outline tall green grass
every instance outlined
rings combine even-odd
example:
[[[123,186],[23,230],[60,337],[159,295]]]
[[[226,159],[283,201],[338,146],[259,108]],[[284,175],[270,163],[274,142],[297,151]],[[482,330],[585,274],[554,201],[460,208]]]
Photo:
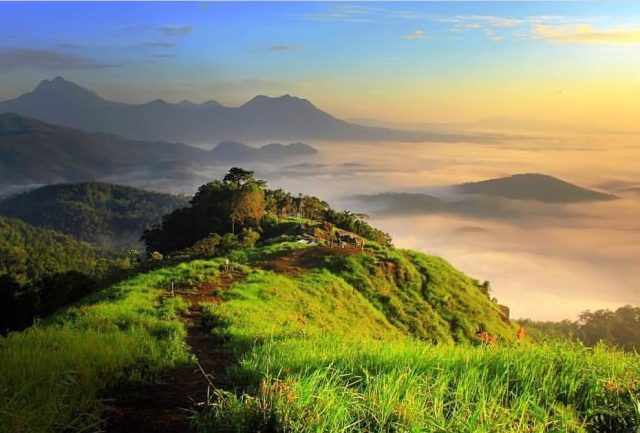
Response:
[[[305,432],[479,432],[637,432],[640,424],[637,357],[611,351],[603,347],[591,349],[573,345],[547,345],[520,347],[433,346],[411,340],[389,341],[330,338],[295,338],[258,345],[243,361],[235,374],[255,377],[250,395],[239,399],[228,393],[217,401],[203,422],[203,431],[257,431],[271,425],[275,431]],[[238,428],[240,418],[248,421]]]
[[[508,432],[517,433],[568,432],[572,433],[601,432],[631,433],[640,431],[640,359],[636,356],[598,347],[592,349],[573,344],[541,345],[510,343],[491,347],[447,344],[433,345],[406,335],[401,323],[397,327],[359,291],[329,270],[318,269],[306,275],[289,277],[262,271],[255,272],[230,289],[225,303],[205,306],[205,315],[214,327],[213,332],[224,337],[240,359],[240,364],[229,372],[231,381],[244,387],[244,395],[220,391],[196,423],[201,432],[436,432],[445,433]],[[428,264],[432,274],[427,282],[439,291],[446,274],[437,274],[437,265],[449,266],[437,261]]]
[[[180,298],[167,298],[167,291],[172,281],[188,285],[215,274],[220,262],[213,261],[184,264],[139,275],[85,299],[82,303],[64,310],[40,325],[0,340],[0,433],[39,433],[62,431],[98,431],[100,424],[100,391],[124,382],[150,379],[160,371],[191,360],[184,343],[185,330],[178,316],[187,307]]]

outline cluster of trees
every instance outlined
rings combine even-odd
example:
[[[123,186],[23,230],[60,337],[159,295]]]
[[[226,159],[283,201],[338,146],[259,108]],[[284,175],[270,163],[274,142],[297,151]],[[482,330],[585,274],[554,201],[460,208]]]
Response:
[[[341,229],[353,232],[365,238],[385,245],[392,243],[389,235],[373,227],[366,222],[366,216],[345,211],[336,211],[325,202],[316,197],[302,194],[294,195],[281,189],[266,189],[266,182],[254,178],[254,173],[234,166],[222,180],[208,183],[200,187],[190,202],[190,206],[179,209],[163,217],[162,223],[144,231],[142,238],[146,245],[147,253],[157,252],[164,255],[189,248],[197,242],[213,234],[220,236],[227,234],[235,235],[249,230],[258,233],[262,232],[263,227],[262,222],[265,215],[277,218],[299,217],[319,222],[328,222]]]
[[[181,208],[163,217],[162,223],[144,231],[142,238],[149,253],[156,251],[162,254],[167,254],[187,248],[199,241],[213,234],[222,235],[226,233],[235,234],[244,230],[253,229],[258,230],[265,213],[265,182],[254,179],[254,172],[235,167],[220,181],[214,181],[201,186],[190,202],[190,207]]]
[[[141,232],[146,228],[159,221],[163,215],[187,204],[187,199],[183,197],[147,191],[124,186],[93,182],[72,184],[51,185],[10,197],[0,202],[0,214],[21,220],[35,226],[48,228],[103,247],[117,247],[137,243]]]
[[[328,222],[341,229],[355,233],[366,239],[374,241],[384,245],[391,245],[391,237],[386,233],[373,227],[366,221],[368,215],[343,211],[337,211],[333,209],[324,201],[314,196],[304,195],[300,194],[296,196],[281,189],[265,190],[266,211],[272,215],[280,218],[293,216],[300,217],[320,222]]]
[[[604,309],[593,311],[587,311],[580,314],[578,321],[565,320],[560,322],[544,322],[528,320],[520,320],[519,323],[524,326],[532,337],[539,340],[565,340],[580,341],[589,346],[595,345],[601,342],[611,346],[617,347],[627,350],[640,350],[640,308],[627,305],[619,308],[614,311]]]

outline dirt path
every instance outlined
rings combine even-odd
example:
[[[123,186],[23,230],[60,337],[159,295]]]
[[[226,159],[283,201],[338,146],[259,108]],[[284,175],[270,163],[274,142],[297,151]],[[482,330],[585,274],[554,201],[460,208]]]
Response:
[[[338,246],[314,246],[312,247],[289,250],[273,254],[255,261],[253,264],[258,267],[278,273],[295,276],[301,275],[307,273],[310,269],[321,265],[327,256],[341,256],[362,254],[362,249],[351,246],[340,247]]]
[[[178,293],[190,303],[189,313],[183,318],[187,328],[187,342],[193,354],[197,357],[199,365],[177,368],[168,372],[154,383],[139,385],[113,391],[109,397],[115,400],[107,407],[107,424],[104,430],[109,433],[183,433],[190,431],[189,419],[198,404],[206,400],[209,384],[200,367],[209,374],[208,379],[217,387],[225,386],[221,374],[233,361],[223,350],[221,342],[214,339],[201,325],[199,304],[204,301],[220,301],[214,296],[213,291],[226,290],[236,281],[244,277],[241,273],[233,272],[221,273],[218,278],[204,283],[193,290]]]

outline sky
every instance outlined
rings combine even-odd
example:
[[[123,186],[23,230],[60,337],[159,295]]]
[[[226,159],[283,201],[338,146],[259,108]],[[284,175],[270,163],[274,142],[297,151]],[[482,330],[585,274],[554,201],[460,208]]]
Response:
[[[636,2],[408,2],[344,3],[340,2],[126,3],[0,3],[0,99],[7,99],[31,90],[41,80],[59,75],[93,90],[105,98],[127,102],[145,102],[159,98],[172,102],[216,100],[228,105],[239,105],[257,94],[292,94],[309,99],[317,106],[341,118],[361,118],[410,123],[470,122],[500,116],[548,121],[577,125],[595,125],[613,131],[637,131],[640,101],[640,5]]]

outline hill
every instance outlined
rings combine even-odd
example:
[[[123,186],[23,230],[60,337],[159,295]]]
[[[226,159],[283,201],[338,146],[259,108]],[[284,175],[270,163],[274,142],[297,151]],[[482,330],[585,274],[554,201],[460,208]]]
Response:
[[[86,183],[51,185],[12,196],[0,202],[0,215],[22,220],[32,225],[52,229],[104,247],[115,247],[136,244],[143,230],[160,221],[162,216],[178,208],[186,206],[188,202],[186,198],[117,185],[90,182]]]
[[[318,153],[316,149],[305,143],[300,142],[287,144],[275,143],[271,143],[258,147],[254,147],[235,141],[222,141],[209,152],[217,161],[236,162],[244,162],[262,160],[273,160],[284,159],[293,157],[308,156],[314,155]]]
[[[155,180],[174,179],[179,182],[200,178],[204,169],[221,163],[251,161],[266,161],[312,155],[318,153],[316,149],[303,143],[294,143],[286,145],[275,143],[256,148],[239,143],[224,142],[210,152],[183,144],[160,141],[156,142],[129,140],[110,134],[85,132],[80,130],[54,125],[12,113],[0,114],[0,194],[22,187],[55,183],[68,183],[109,179],[125,180],[139,178],[151,181]]]
[[[147,142],[126,140],[110,134],[91,134],[78,130],[49,124],[12,113],[0,115],[0,184],[41,184],[84,181],[138,169],[146,165],[168,161],[190,161],[209,158],[207,152],[185,145],[162,142]]]
[[[394,248],[387,236],[350,211],[338,212],[317,197],[294,195],[281,190],[270,190],[250,172],[235,167],[222,180],[201,186],[187,208],[173,212],[145,235],[149,257],[137,265],[136,274],[63,310],[35,328],[0,339],[0,414],[0,424],[6,431],[43,433],[55,430],[102,430],[116,432],[162,431],[166,433],[286,431],[359,432],[438,431],[468,433],[487,431],[584,433],[635,431],[639,426],[637,376],[640,361],[637,355],[570,344],[532,346],[490,294],[488,282],[481,284],[435,256]]]
[[[567,203],[610,200],[618,198],[614,195],[608,194],[583,188],[548,175],[532,173],[525,173],[502,178],[493,179],[472,183],[466,183],[458,186],[459,191],[468,194],[488,195],[520,200],[532,200],[551,203]]]
[[[87,243],[81,242],[70,236],[52,230],[35,227],[21,221],[0,216],[0,275],[7,274],[22,282],[32,281],[48,275],[74,270],[89,273],[95,272],[99,266],[99,260],[102,255],[99,251]]]
[[[201,104],[196,104],[186,101],[175,105],[158,99],[144,104],[128,104],[109,101],[82,87],[58,77],[52,80],[44,80],[31,92],[8,101],[0,102],[0,113],[12,112],[52,123],[80,129],[91,132],[106,132],[138,140],[163,140],[204,144],[225,140],[247,140],[251,141],[320,139],[331,140],[443,141],[456,141],[473,138],[423,132],[411,132],[363,126],[342,121],[319,109],[307,100],[287,95],[277,97],[257,96],[239,107],[226,107],[213,101]]]

